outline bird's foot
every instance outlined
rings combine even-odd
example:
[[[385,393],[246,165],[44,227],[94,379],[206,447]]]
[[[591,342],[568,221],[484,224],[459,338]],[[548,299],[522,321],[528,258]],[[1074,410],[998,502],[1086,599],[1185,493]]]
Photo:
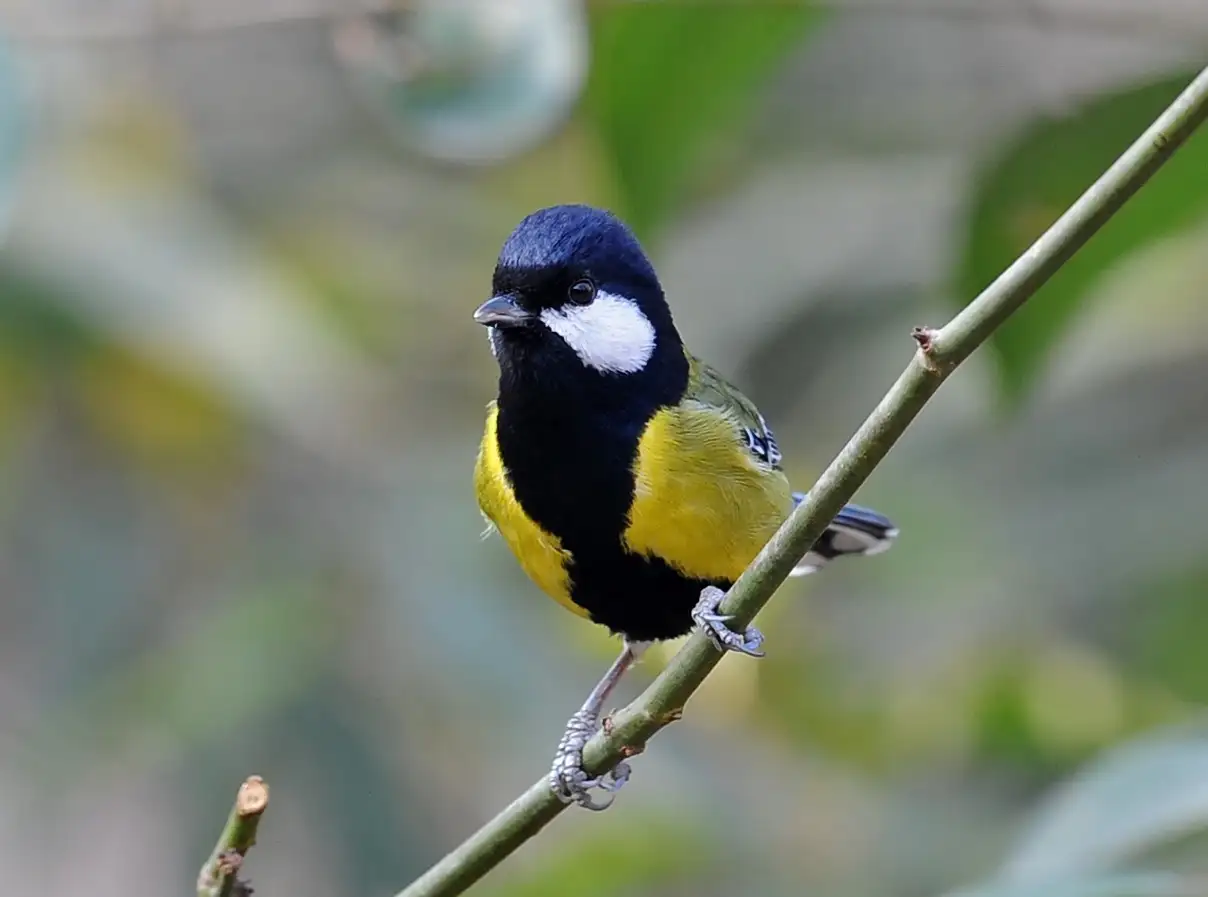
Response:
[[[722,652],[732,651],[755,657],[761,657],[765,654],[760,649],[764,637],[756,627],[748,627],[741,633],[731,630],[726,624],[733,617],[717,613],[725,592],[715,587],[711,586],[704,589],[691,615],[693,621],[704,633],[718,650]]]
[[[603,810],[611,806],[614,796],[600,802],[592,792],[594,788],[613,795],[627,782],[631,771],[627,763],[621,762],[609,772],[599,776],[590,776],[583,767],[583,750],[599,725],[598,714],[585,710],[580,710],[568,721],[566,729],[558,745],[549,777],[549,784],[555,795],[565,803],[575,803],[584,808],[595,811]]]

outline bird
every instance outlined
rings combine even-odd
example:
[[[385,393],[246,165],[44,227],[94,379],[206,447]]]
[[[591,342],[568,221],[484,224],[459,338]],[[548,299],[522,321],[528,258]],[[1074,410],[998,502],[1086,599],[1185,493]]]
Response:
[[[650,644],[701,629],[717,649],[762,657],[762,635],[753,627],[733,632],[717,608],[728,589],[805,496],[790,487],[778,441],[754,402],[684,347],[656,271],[632,230],[611,211],[586,205],[566,204],[540,209],[524,217],[503,244],[493,272],[490,297],[472,314],[486,328],[499,373],[497,398],[487,405],[486,425],[474,468],[474,491],[489,532],[497,531],[532,581],[563,607],[608,629],[623,640],[620,654],[566,726],[549,773],[549,786],[562,801],[597,810],[609,805],[631,773],[625,762],[603,775],[590,776],[583,767],[582,750],[599,726],[603,705],[624,674]],[[847,504],[794,570],[795,576],[813,572],[839,556],[875,555],[889,548],[899,532],[889,519],[868,508]]]

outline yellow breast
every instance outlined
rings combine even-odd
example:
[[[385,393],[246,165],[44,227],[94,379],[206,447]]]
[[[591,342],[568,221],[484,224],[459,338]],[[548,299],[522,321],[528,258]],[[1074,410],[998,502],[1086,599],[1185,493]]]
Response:
[[[681,405],[660,410],[644,430],[634,467],[635,491],[624,541],[629,551],[659,557],[684,574],[698,579],[735,580],[792,510],[791,489],[785,474],[760,465],[738,438],[737,424],[713,407],[687,401]]]
[[[492,402],[488,407],[486,428],[475,468],[474,478],[476,495],[482,512],[498,531],[530,578],[544,591],[560,604],[580,616],[587,616],[586,611],[574,604],[570,596],[570,587],[567,569],[571,556],[556,537],[544,531],[527,515],[514,494],[499,452],[497,437],[497,406]]]

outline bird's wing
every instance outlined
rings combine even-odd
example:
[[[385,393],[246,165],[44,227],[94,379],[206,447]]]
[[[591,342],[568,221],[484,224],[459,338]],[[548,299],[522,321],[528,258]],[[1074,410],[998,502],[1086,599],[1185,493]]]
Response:
[[[634,464],[633,498],[622,542],[631,553],[657,558],[692,579],[708,582],[733,582],[792,511],[791,485],[778,466],[780,457],[773,438],[754,405],[710,368],[689,356],[689,385],[680,403],[658,410],[644,428]]]
[[[737,388],[724,379],[717,371],[693,356],[689,356],[689,383],[684,398],[717,409],[734,420],[751,454],[760,461],[776,471],[781,469],[782,456],[773,433],[754,403]]]

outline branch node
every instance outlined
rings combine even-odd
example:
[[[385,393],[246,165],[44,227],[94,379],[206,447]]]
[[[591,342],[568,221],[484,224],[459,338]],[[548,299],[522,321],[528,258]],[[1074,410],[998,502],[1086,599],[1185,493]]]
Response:
[[[248,897],[252,892],[250,884],[238,878],[246,853],[255,843],[259,820],[269,802],[269,788],[260,776],[249,776],[240,786],[226,824],[212,852],[199,873],[197,887],[198,897]]]
[[[215,866],[215,871],[222,876],[227,876],[234,875],[241,868],[243,861],[243,855],[233,848],[230,848],[219,854]]]
[[[939,333],[936,329],[926,326],[915,326],[911,332],[911,336],[916,342],[920,350],[926,354],[932,353],[934,343],[933,343],[935,336]]]
[[[920,362],[927,371],[934,373],[942,373],[944,366],[936,356],[936,338],[939,334],[939,330],[926,326],[915,326],[911,332],[911,338],[918,344]]]

